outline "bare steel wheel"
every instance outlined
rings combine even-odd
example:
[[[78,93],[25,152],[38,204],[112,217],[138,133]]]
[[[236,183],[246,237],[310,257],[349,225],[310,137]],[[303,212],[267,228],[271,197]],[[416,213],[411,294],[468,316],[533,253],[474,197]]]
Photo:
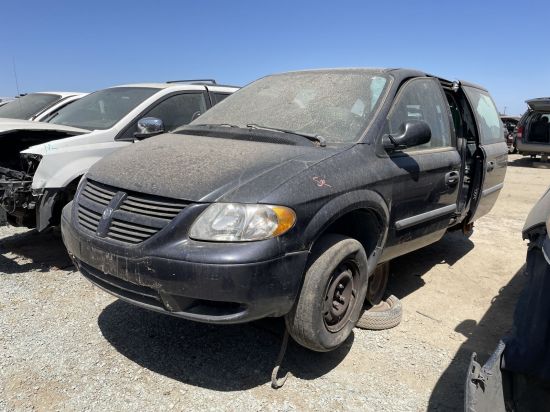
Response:
[[[356,298],[357,292],[354,282],[358,275],[358,271],[357,267],[351,259],[341,263],[335,270],[327,287],[327,291],[325,295],[323,310],[323,319],[328,330],[332,332],[337,332],[345,326],[349,317],[349,310],[353,305]]]
[[[366,300],[373,306],[378,305],[382,300],[386,291],[389,277],[389,262],[386,262],[378,266],[377,266],[374,272],[369,279],[369,283],[367,291],[367,295]]]

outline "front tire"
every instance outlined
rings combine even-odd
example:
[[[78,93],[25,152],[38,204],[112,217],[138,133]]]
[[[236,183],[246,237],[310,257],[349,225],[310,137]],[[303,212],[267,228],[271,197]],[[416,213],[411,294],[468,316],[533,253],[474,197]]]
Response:
[[[286,325],[291,336],[300,344],[309,349],[320,352],[330,351],[341,345],[348,337],[358,321],[366,294],[368,282],[367,271],[367,257],[361,243],[354,239],[342,235],[330,234],[322,237],[313,248],[308,268],[306,272],[302,289],[299,297],[291,312],[285,316]]]

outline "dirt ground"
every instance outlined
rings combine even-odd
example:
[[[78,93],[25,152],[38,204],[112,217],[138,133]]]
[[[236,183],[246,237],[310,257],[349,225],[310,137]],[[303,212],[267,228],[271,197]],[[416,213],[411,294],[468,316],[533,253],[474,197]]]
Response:
[[[475,232],[469,239],[455,232],[437,243],[392,262],[390,291],[401,299],[404,307],[403,322],[395,329],[380,332],[357,330],[342,347],[332,353],[311,353],[291,343],[282,367],[292,375],[281,390],[272,390],[268,382],[279,348],[283,325],[277,319],[242,325],[221,327],[194,323],[142,310],[117,300],[94,287],[73,270],[59,236],[0,226],[0,410],[192,410],[384,410],[388,411],[463,410],[463,387],[468,362],[474,350],[483,362],[510,328],[514,304],[522,287],[526,245],[521,236],[521,228],[528,212],[550,183],[550,163],[534,162],[516,155],[510,157],[504,189],[491,213],[476,223]]]

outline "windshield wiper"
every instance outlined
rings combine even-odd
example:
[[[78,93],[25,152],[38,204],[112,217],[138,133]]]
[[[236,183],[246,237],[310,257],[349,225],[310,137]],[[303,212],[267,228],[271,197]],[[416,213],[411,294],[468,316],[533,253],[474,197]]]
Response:
[[[254,129],[258,129],[279,132],[304,137],[311,141],[318,143],[320,147],[326,147],[326,139],[320,135],[294,131],[285,129],[271,127],[259,125],[254,123],[251,123],[246,125],[247,128]]]
[[[218,127],[224,127],[239,128],[239,126],[227,123],[212,123],[210,124],[201,124],[189,125],[187,126],[191,128],[194,127],[207,127],[211,126]]]

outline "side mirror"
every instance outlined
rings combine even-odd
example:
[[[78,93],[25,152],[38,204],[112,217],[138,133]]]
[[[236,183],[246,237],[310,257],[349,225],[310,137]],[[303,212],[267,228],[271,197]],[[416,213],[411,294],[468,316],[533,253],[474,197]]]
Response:
[[[134,137],[140,139],[149,137],[160,134],[164,132],[164,125],[162,120],[154,117],[146,117],[141,119],[137,123],[137,128],[138,132],[134,133]]]
[[[403,149],[428,143],[431,139],[431,130],[429,125],[425,121],[417,120],[409,121],[405,124],[403,133],[397,136],[387,135],[383,137],[383,143],[384,147],[387,151],[391,151]]]

